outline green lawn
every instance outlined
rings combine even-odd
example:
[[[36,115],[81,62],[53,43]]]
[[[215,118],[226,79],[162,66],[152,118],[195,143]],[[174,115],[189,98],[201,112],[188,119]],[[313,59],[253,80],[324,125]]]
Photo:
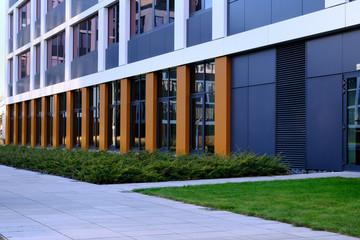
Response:
[[[140,189],[135,191],[141,193],[163,197],[212,208],[230,211],[237,213],[290,223],[299,226],[309,227],[316,230],[323,230],[360,237],[360,179],[330,178],[316,179],[296,180],[261,182],[237,183],[166,188]]]

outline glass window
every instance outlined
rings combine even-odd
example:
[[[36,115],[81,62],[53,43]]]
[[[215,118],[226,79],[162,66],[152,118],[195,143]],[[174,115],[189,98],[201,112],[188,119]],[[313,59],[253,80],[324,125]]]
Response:
[[[79,57],[77,56],[82,56],[90,52],[97,50],[98,46],[98,16],[96,15],[89,18],[87,19],[74,26],[74,36],[73,40],[74,44],[74,52],[73,54],[74,58]]]
[[[64,1],[62,0],[48,0],[47,9],[48,11],[56,7],[61,3]]]
[[[176,151],[176,89],[177,85],[176,72],[175,68],[160,72],[158,75],[158,138],[158,148],[164,148],[171,151]]]
[[[81,109],[82,103],[82,94],[80,90],[73,92],[73,100],[74,104],[73,109],[73,139],[74,147],[81,147],[81,130],[82,124],[81,126],[82,112],[82,107]]]
[[[26,104],[27,108],[26,125],[26,143],[27,145],[31,145],[31,109],[32,111],[31,106],[31,101],[27,101]]]
[[[65,146],[66,144],[66,94],[64,93],[59,95],[59,145],[61,146]]]
[[[190,14],[201,10],[212,8],[212,0],[190,0]]]
[[[13,94],[13,59],[10,59],[9,62],[9,77],[8,92],[8,96],[10,96],[10,98]]]
[[[46,102],[47,100],[47,145],[51,147],[52,147],[53,143],[53,96],[49,96],[51,97],[47,97]]]
[[[90,89],[90,104],[89,115],[90,113],[89,124],[89,143],[90,147],[94,148],[98,148],[99,144],[99,105],[100,101],[99,94],[99,88],[100,87],[96,86]]]
[[[145,145],[145,90],[146,86],[145,82],[146,78],[144,74],[140,76],[136,77],[132,80],[131,89],[132,92],[131,97],[132,100],[131,105],[131,139],[130,143],[132,148],[137,149],[144,149]]]
[[[48,46],[47,49],[47,68],[55,67],[59,64],[64,62],[65,56],[64,48],[65,42],[65,33],[63,32],[51,38],[47,41]],[[39,55],[40,57],[40,48],[39,46],[39,50],[37,48],[36,50],[39,51]]]
[[[119,149],[120,147],[120,133],[121,135],[120,128],[120,105],[121,83],[120,81],[116,81],[109,84],[109,113],[108,111],[109,116],[108,117],[109,121],[108,140],[108,145],[109,149]]]
[[[14,31],[13,26],[14,28],[13,21],[13,15],[12,12],[9,16],[10,20],[9,18],[9,26],[10,24],[9,29],[10,27],[9,31],[10,29],[9,34],[10,38],[13,37],[13,29]]]
[[[13,145],[14,141],[13,137],[14,135],[14,105],[11,105],[10,108],[10,130],[9,128],[10,132],[10,143],[12,143]]]
[[[19,60],[19,79],[20,79],[24,78],[30,75],[30,51],[28,51],[20,55]]]
[[[21,145],[22,143],[22,103],[19,103],[17,104],[18,108],[18,145]]]
[[[175,17],[174,12],[174,0],[131,0],[131,18],[130,23],[131,25],[130,30],[131,36],[132,36],[150,31],[155,27],[160,26],[164,24],[173,22]]]
[[[36,73],[39,73],[40,71],[40,44],[39,44],[35,46],[36,62]]]
[[[42,112],[42,108],[41,99],[36,99],[36,145],[40,146],[41,144],[41,130]]]
[[[19,9],[19,31],[20,31],[29,25],[30,25],[30,12],[31,14],[30,7],[30,1],[26,1]]]
[[[109,8],[108,19],[108,44],[110,45],[114,43],[118,43],[119,41],[119,4],[117,3]]]
[[[211,152],[214,152],[215,109],[215,65],[213,61],[208,61],[191,66],[191,76],[190,78],[191,84],[191,146],[192,150]]]
[[[36,0],[36,19],[40,19],[41,15],[41,1],[40,0]]]

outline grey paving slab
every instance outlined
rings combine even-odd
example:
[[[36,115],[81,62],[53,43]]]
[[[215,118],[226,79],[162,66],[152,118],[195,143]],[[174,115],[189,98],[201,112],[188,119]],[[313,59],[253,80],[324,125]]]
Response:
[[[207,211],[202,207],[144,195],[128,191],[138,188],[180,186],[233,182],[266,181],[292,179],[333,177],[338,176],[343,177],[360,178],[360,173],[348,172],[299,175],[252,178],[219,179],[213,180],[187,181],[156,183],[107,185],[97,185],[75,181],[69,179],[6,167],[0,165],[0,232],[10,240],[93,240],[164,239],[171,240],[180,239],[226,239],[249,240],[261,239],[322,240],[345,240],[358,239],[337,234],[296,227],[288,224],[265,220],[259,218],[245,216],[224,211]]]

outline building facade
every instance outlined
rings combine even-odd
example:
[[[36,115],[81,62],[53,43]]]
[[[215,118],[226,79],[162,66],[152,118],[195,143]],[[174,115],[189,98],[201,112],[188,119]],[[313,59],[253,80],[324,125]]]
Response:
[[[360,43],[360,1],[338,0],[107,0],[7,0],[6,71],[6,143],[45,148],[84,148],[125,152],[135,149],[153,151],[157,149],[183,154],[194,152],[212,152],[224,155],[239,151],[253,151],[259,154],[282,154],[293,168],[336,170],[360,170],[360,119]]]

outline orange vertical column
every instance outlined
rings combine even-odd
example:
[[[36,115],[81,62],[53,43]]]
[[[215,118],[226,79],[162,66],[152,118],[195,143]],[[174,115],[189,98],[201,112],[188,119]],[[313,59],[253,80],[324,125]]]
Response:
[[[12,133],[10,131],[10,120],[11,112],[10,114],[11,108],[11,106],[10,105],[6,105],[6,118],[5,116],[6,120],[4,121],[6,121],[5,138],[5,145],[9,145],[10,143],[10,138],[12,137],[10,137]]]
[[[84,88],[81,90],[82,94],[82,117],[81,122],[82,120],[82,127],[81,132],[82,130],[81,143],[81,147],[84,149],[88,149],[89,147],[89,107],[90,105],[89,90],[88,88]]]
[[[53,149],[55,149],[59,147],[59,109],[60,105],[59,100],[59,95],[57,94],[56,93],[53,97],[53,140],[52,138],[53,145]]]
[[[215,59],[215,69],[216,67],[215,76],[215,139],[215,154],[226,155],[230,154],[230,145],[231,137],[230,139],[231,123],[231,62],[230,57],[226,56]]]
[[[33,98],[33,100],[31,100],[31,147],[35,147],[36,145],[36,114],[36,102]]]
[[[17,145],[19,140],[18,137],[18,126],[19,122],[18,121],[19,113],[19,109],[18,104],[20,103],[15,103],[14,106],[14,123],[13,140],[14,141],[13,144],[16,145]]]
[[[120,151],[121,153],[125,153],[129,151],[130,149],[130,115],[131,93],[131,80],[129,79],[122,79],[121,82],[121,121],[120,119],[121,124],[120,128],[121,128],[120,132],[121,136],[120,147]]]
[[[29,110],[27,109],[27,105],[25,101],[23,102],[22,103],[22,124],[21,122],[22,126],[22,146],[26,146],[27,134],[27,123],[26,125],[27,119],[27,113]]]
[[[99,143],[99,150],[102,151],[106,151],[108,148],[108,85],[106,84],[101,84],[100,87],[100,120],[99,132],[100,136]]]
[[[66,99],[67,97],[66,104],[66,141],[66,149],[72,149],[73,147],[73,93],[70,91],[66,93]]]
[[[42,102],[41,107],[42,105],[41,114],[41,146],[42,148],[46,148],[47,146],[47,101],[46,97],[42,97],[41,100]]]
[[[177,110],[176,117],[177,115],[176,136],[176,151],[177,155],[185,154],[189,154],[189,128],[190,96],[190,70],[188,66],[179,66],[177,69]]]
[[[146,120],[145,145],[145,149],[151,152],[155,151],[157,147],[157,92],[157,78],[156,73],[150,73],[146,75]]]

